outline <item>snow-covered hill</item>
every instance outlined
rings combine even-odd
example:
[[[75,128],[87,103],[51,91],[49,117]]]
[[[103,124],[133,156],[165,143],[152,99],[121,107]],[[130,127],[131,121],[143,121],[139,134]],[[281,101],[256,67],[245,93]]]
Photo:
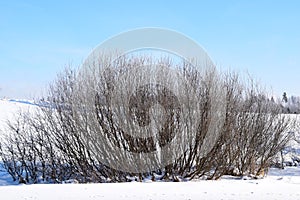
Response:
[[[300,166],[296,167],[287,167],[283,170],[277,169],[270,169],[267,177],[260,180],[250,180],[247,178],[224,177],[220,180],[216,181],[196,181],[176,183],[166,182],[153,182],[150,180],[143,183],[133,182],[129,183],[103,184],[62,184],[58,185],[48,184],[26,185],[16,185],[2,167],[0,167],[0,199],[43,199],[47,200],[58,199],[148,199],[240,199],[300,199]],[[2,100],[0,102],[0,129],[5,129],[5,122],[9,119],[14,119],[15,115],[21,110],[25,111],[38,108],[32,101],[16,100]],[[293,146],[297,149],[300,149],[299,146]]]

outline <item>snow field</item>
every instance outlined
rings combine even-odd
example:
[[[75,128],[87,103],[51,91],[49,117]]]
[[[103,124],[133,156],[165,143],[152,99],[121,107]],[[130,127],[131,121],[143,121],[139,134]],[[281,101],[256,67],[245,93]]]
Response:
[[[283,170],[277,169],[270,169],[267,178],[256,180],[249,180],[249,178],[224,177],[220,180],[216,181],[204,181],[198,180],[187,182],[182,182],[178,183],[172,182],[142,182],[95,184],[46,184],[24,185],[16,185],[4,169],[0,167],[0,199],[41,199],[45,200],[62,199],[92,199],[147,199],[151,200],[170,199],[174,200],[183,199],[252,199],[294,199],[292,200],[300,199],[300,166],[296,167],[287,167]],[[5,131],[5,122],[9,119],[13,119],[20,109],[24,111],[30,110],[34,110],[35,106],[14,101],[4,100],[0,100],[0,128]],[[300,149],[299,146],[294,148]]]

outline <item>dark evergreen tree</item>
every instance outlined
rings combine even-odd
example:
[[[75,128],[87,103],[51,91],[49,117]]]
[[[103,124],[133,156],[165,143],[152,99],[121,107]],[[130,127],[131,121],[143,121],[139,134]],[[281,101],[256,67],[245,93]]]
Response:
[[[284,92],[283,95],[282,101],[286,103],[288,102],[288,100],[286,92]]]

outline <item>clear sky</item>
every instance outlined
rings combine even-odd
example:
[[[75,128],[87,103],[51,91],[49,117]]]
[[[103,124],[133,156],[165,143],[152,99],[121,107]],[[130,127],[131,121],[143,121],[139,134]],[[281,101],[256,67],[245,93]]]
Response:
[[[66,65],[78,66],[98,44],[110,37],[124,31],[142,27],[160,27],[176,30],[192,38],[202,46],[208,53],[217,66],[223,69],[232,69],[243,73],[247,72],[269,88],[273,88],[274,93],[279,96],[285,91],[290,95],[300,95],[300,1],[294,0],[279,1],[273,0],[268,1],[258,0],[245,1],[241,0],[231,0],[217,1],[213,0],[201,1],[165,1],[161,0],[141,1],[120,0],[94,1],[80,0],[60,1],[30,1],[6,1],[2,0],[0,6],[0,98],[4,96],[14,98],[31,98],[36,96],[39,91],[55,78],[56,74],[62,70]]]

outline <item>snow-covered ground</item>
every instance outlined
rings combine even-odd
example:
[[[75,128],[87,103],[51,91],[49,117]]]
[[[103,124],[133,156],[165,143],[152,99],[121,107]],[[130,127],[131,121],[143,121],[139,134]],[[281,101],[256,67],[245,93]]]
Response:
[[[300,166],[296,167],[287,167],[283,170],[277,169],[270,169],[266,178],[257,180],[250,180],[246,178],[223,177],[220,181],[196,181],[175,183],[171,182],[147,182],[141,183],[137,182],[125,183],[87,184],[47,184],[25,185],[16,185],[2,167],[0,167],[0,199],[41,199],[45,200],[49,199],[70,199],[74,200],[79,199],[165,199],[171,199],[175,200],[180,199],[255,199],[300,199]],[[3,128],[6,120],[12,118],[13,114],[17,113],[20,109],[24,110],[33,109],[35,105],[29,103],[6,100],[0,100],[0,128]]]
[[[226,177],[221,180],[215,181],[196,181],[175,183],[173,182],[160,182],[140,183],[136,182],[126,183],[87,184],[67,184],[57,185],[49,184],[6,186],[0,186],[0,195],[1,199],[41,199],[45,200],[60,199],[71,199],[73,200],[80,199],[146,199],[150,200],[161,199],[170,199],[174,200],[181,199],[249,199],[253,200],[256,199],[294,199],[292,200],[300,199],[300,167],[291,167],[284,170],[272,169],[267,178],[259,180],[251,180],[235,179],[230,177]]]

